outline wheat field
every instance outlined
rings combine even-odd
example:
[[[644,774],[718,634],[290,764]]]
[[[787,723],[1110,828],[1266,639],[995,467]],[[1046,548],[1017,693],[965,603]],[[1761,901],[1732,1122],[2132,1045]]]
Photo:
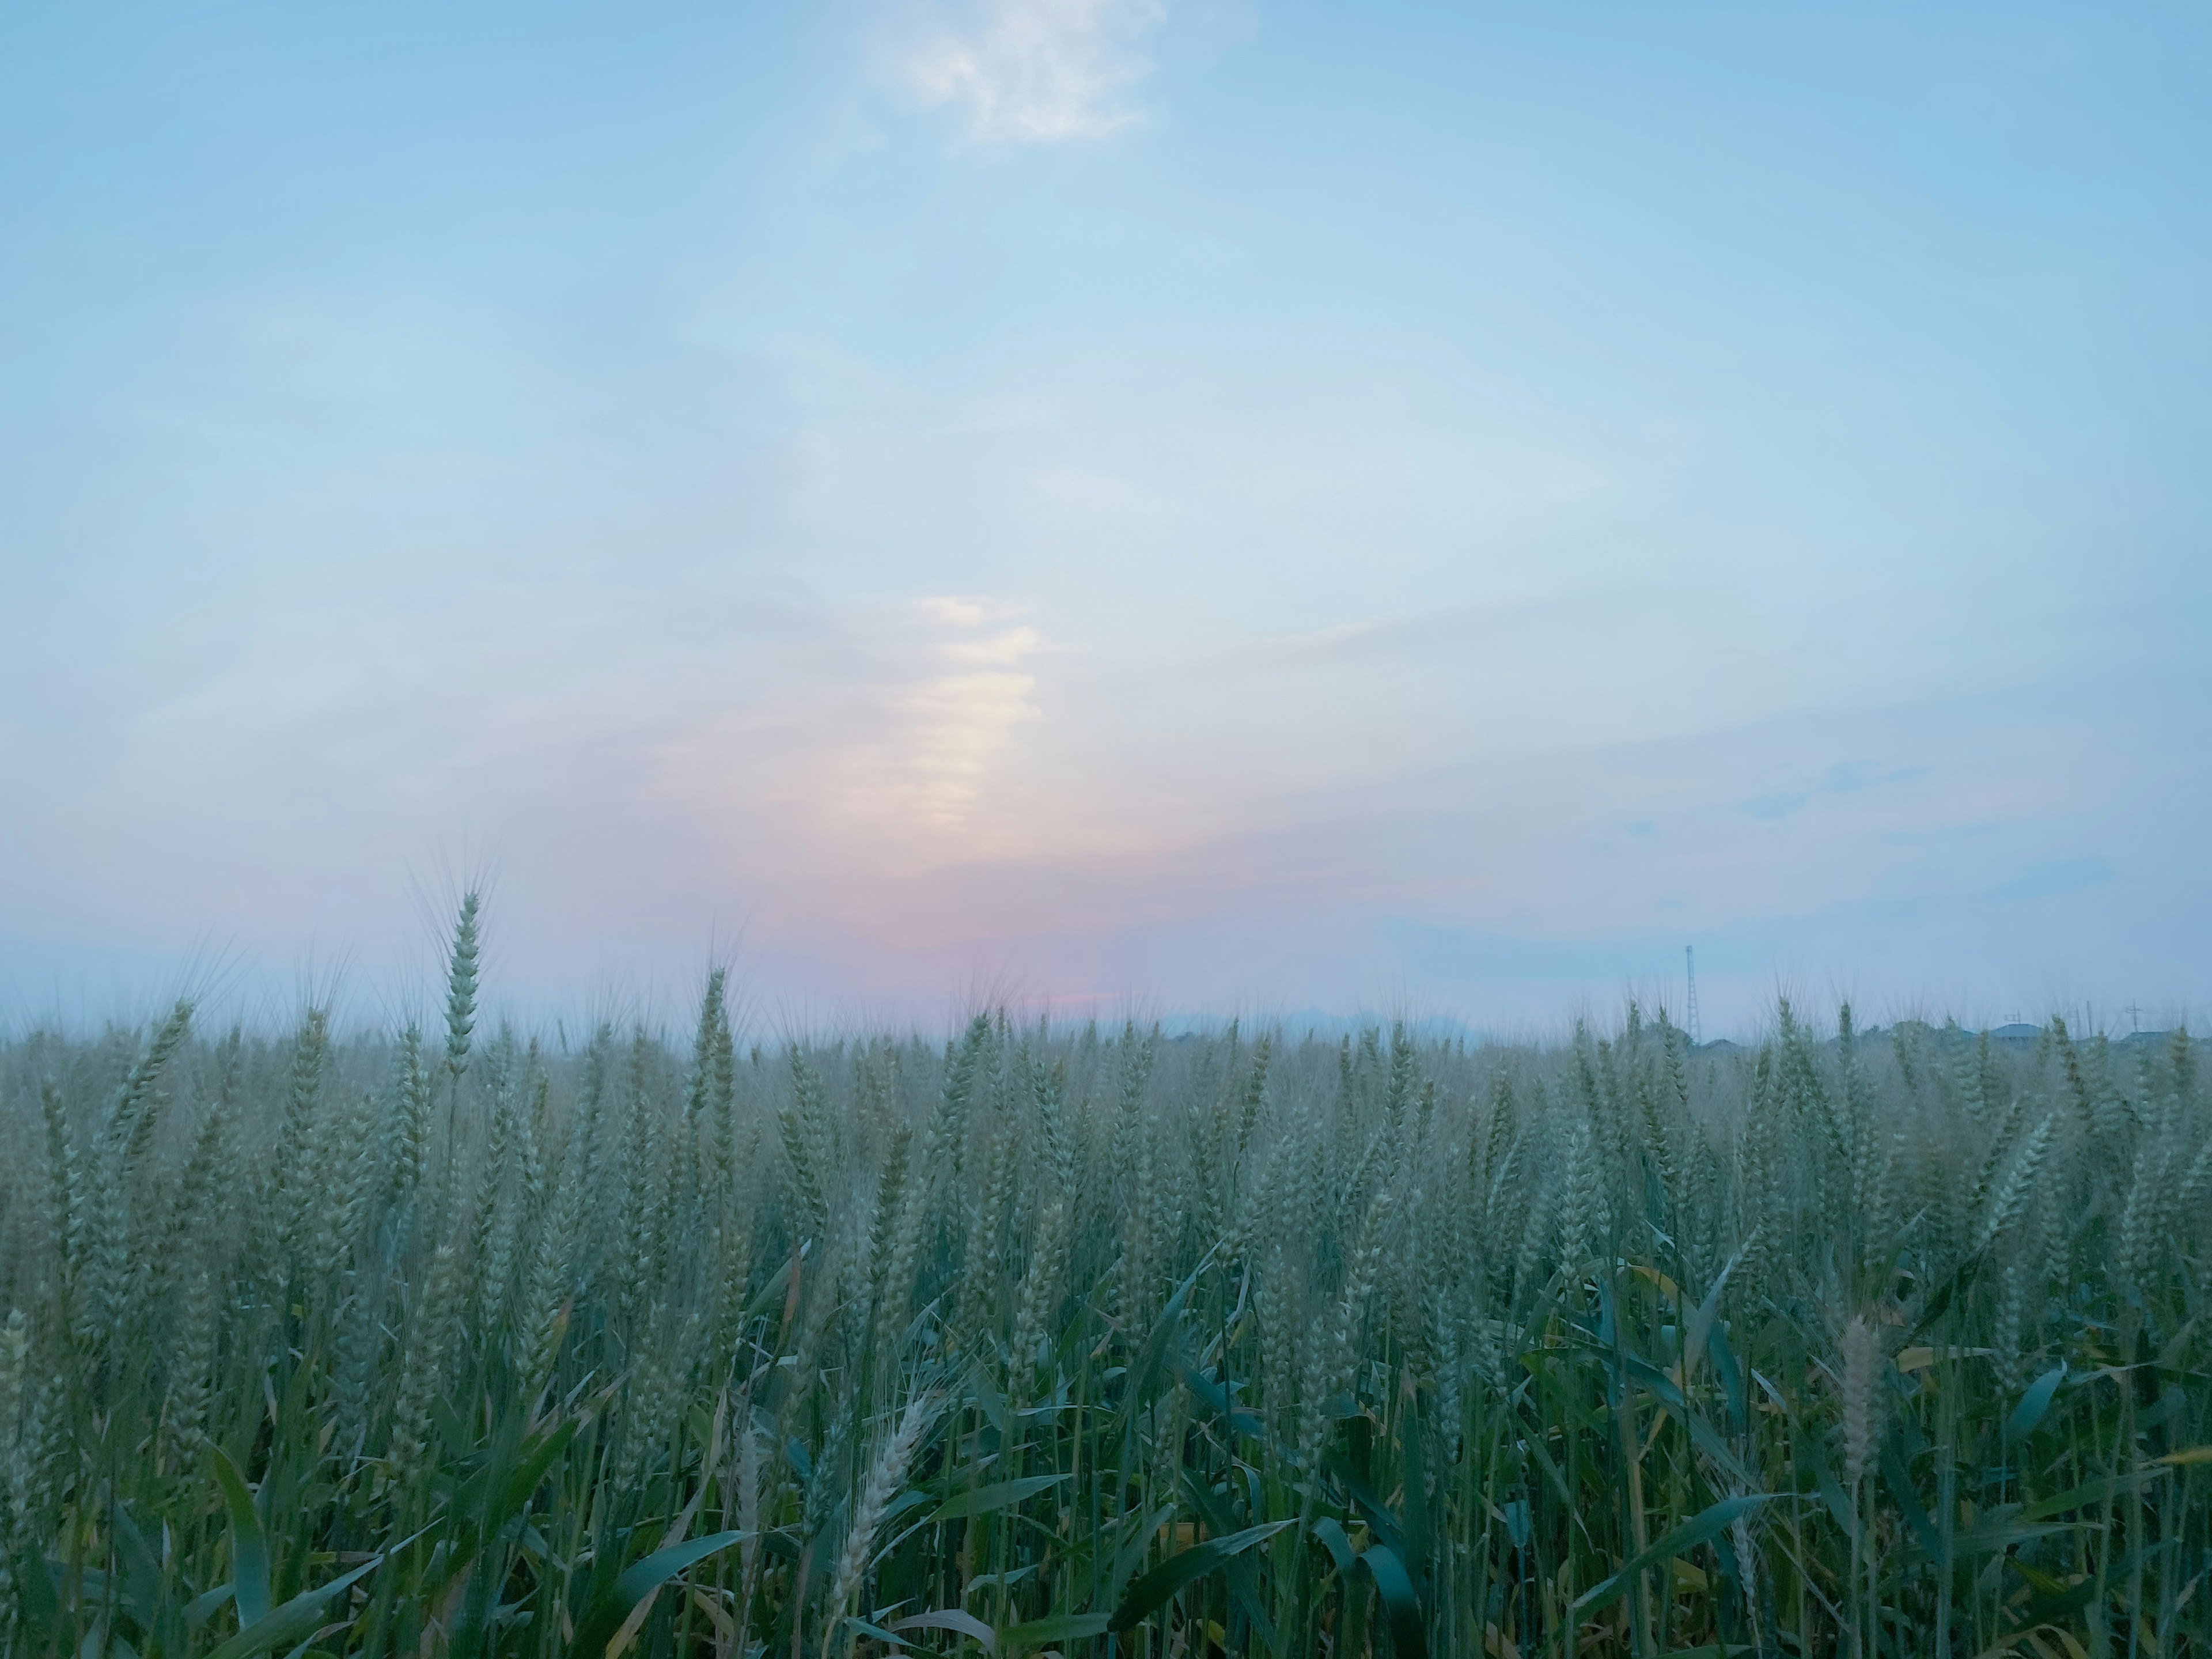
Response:
[[[740,1045],[716,974],[689,1040],[605,1027],[580,1043],[477,1028],[478,905],[456,927],[446,1009],[428,1029],[343,1035],[315,1007],[282,1037],[200,1029],[185,1004],[155,1029],[8,1038],[0,1063],[0,1650],[12,1656],[448,1656],[1246,1655],[2178,1655],[2212,1650],[2212,1394],[2204,1314],[2212,1279],[2212,1092],[2187,1036],[2115,1042],[2051,1024],[2017,1044],[1916,1022],[1855,1033],[1850,1012],[1777,1009],[1756,1046],[1700,1048],[1642,1010],[1550,1046],[1447,1044],[1375,1029],[1337,1042],[1232,1025],[1200,1037],[981,1016],[951,1042],[879,1036]]]

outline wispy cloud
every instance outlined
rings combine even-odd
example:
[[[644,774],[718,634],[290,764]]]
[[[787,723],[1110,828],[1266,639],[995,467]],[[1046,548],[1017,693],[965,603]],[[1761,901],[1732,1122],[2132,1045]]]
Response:
[[[1793,816],[1819,795],[1856,793],[1870,788],[1915,781],[1927,775],[1925,767],[1908,767],[1885,770],[1870,762],[1838,763],[1820,781],[1801,790],[1774,792],[1741,802],[1741,810],[1755,819],[1773,823]]]
[[[1143,46],[1165,15],[1161,0],[985,0],[958,23],[935,28],[904,57],[899,77],[925,107],[957,106],[964,113],[969,138],[978,143],[1048,143],[1103,137],[1142,119],[1130,93],[1154,68]]]
[[[943,628],[975,628],[996,618],[1000,608],[988,599],[963,596],[928,596],[911,601],[908,609],[912,616],[922,623]]]
[[[1417,612],[1358,618],[1304,632],[1276,635],[1231,642],[1212,653],[1207,665],[1228,669],[1300,668],[1464,647],[1564,633],[1584,638],[1626,625],[1649,630],[1654,616],[1680,609],[1692,596],[1678,588],[1625,584],[1612,591],[1550,593],[1441,607]]]
[[[2004,900],[2025,900],[2059,896],[2085,890],[2114,878],[2114,867],[2106,860],[2092,858],[2049,861],[2033,866],[2018,876],[1989,890],[1989,896]]]
[[[757,822],[781,852],[811,868],[825,860],[854,878],[1024,845],[1029,829],[1014,750],[1019,728],[1042,719],[1034,660],[1050,643],[1036,628],[1012,620],[1012,607],[981,596],[929,596],[885,611],[841,615],[810,662],[793,662],[770,713],[710,720],[670,750],[669,775],[701,780],[708,797],[749,800],[769,809]]]
[[[935,653],[954,672],[936,674],[911,687],[900,700],[899,711],[910,724],[906,787],[922,821],[940,830],[966,830],[979,794],[1018,726],[1041,716],[1031,698],[1036,677],[1022,670],[1022,662],[1043,643],[1036,629],[1018,626],[978,637],[941,641]]]
[[[1756,797],[1743,803],[1743,810],[1752,817],[1764,821],[1778,821],[1794,815],[1810,801],[1812,791],[1778,792]]]
[[[1042,636],[1033,628],[1024,626],[1006,629],[975,638],[946,641],[938,647],[939,654],[950,662],[981,666],[1012,666],[1037,651],[1043,643]]]

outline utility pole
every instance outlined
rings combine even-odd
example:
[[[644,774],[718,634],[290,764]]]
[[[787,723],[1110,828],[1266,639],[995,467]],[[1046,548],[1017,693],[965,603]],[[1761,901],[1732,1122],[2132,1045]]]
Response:
[[[1694,947],[1686,945],[1686,1028],[1693,1048],[1701,1044],[1700,1019],[1694,967]]]

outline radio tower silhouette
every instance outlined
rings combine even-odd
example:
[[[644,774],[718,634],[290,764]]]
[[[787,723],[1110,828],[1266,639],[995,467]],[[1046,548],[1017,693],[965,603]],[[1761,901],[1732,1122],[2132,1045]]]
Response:
[[[1699,1046],[1702,1041],[1694,964],[1694,946],[1685,946],[1686,979],[1686,1029],[1692,1047]]]

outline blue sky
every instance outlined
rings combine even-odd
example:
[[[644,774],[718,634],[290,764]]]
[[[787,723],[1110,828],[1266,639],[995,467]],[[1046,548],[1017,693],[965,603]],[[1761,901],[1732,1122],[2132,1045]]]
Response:
[[[1312,7],[1224,0],[854,0],[831,7],[12,7],[0,21],[0,995],[16,1018],[133,1007],[191,973],[278,1000],[337,976],[373,1002],[428,959],[423,897],[489,871],[502,982],[519,1000],[655,1004],[727,953],[765,1017],[925,1017],[991,992],[1066,1009],[1406,1008],[1510,1024],[1669,993],[1694,942],[1709,1024],[1748,1022],[1775,992],[1992,1019],[2063,1005],[2124,1023],[2212,1004],[2211,745],[2212,26],[2190,7]]]

